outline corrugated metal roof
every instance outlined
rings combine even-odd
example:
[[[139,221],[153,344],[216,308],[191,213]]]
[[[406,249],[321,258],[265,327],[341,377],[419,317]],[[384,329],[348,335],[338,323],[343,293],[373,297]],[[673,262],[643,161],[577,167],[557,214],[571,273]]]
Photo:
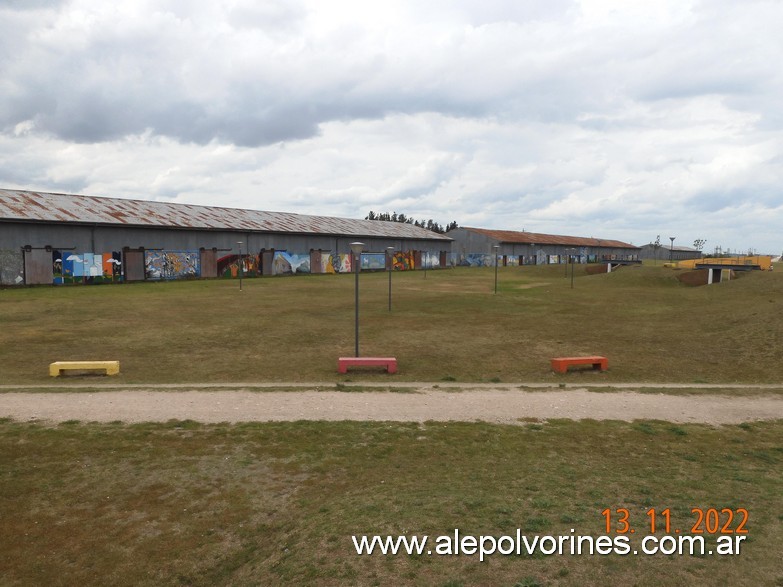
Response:
[[[375,221],[218,207],[212,207],[175,203],[0,189],[0,220],[75,223],[211,230],[227,230],[365,237],[452,241],[448,237],[414,225],[394,222]]]
[[[465,230],[483,234],[492,239],[502,243],[510,243],[544,245],[588,246],[590,247],[639,249],[639,247],[616,240],[587,237],[579,237],[559,235],[552,235],[536,233],[501,230],[494,230],[464,227]]]

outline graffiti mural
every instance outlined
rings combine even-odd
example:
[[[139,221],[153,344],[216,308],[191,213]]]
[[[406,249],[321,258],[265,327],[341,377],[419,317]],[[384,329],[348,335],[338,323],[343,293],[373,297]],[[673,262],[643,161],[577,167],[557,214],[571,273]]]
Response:
[[[350,273],[352,270],[351,254],[322,254],[321,260],[323,273]]]
[[[415,269],[414,255],[412,251],[400,251],[393,254],[393,270],[398,271],[411,270]]]
[[[224,278],[239,278],[240,256],[237,254],[233,254],[222,257],[217,260],[217,275]],[[256,255],[242,254],[242,261],[243,277],[257,277],[260,273],[260,269],[259,256]]]
[[[361,270],[385,270],[386,266],[386,255],[383,253],[361,253]]]
[[[310,254],[292,254],[285,251],[276,251],[274,256],[273,265],[273,275],[304,273],[311,273]]]
[[[101,253],[52,250],[53,284],[118,282],[122,280],[122,257],[120,252],[111,252]]]
[[[511,255],[506,257],[506,266],[518,266],[519,264],[519,257],[515,255]]]
[[[422,258],[421,262],[423,267],[429,269],[436,268],[440,268],[440,260],[439,253],[434,253],[423,251],[421,256]]]
[[[145,251],[145,271],[146,279],[153,280],[157,280],[191,278],[197,278],[200,274],[200,255],[198,251],[148,251]]]
[[[457,263],[459,266],[482,267],[489,267],[494,266],[494,258],[492,254],[461,254]]]
[[[22,285],[24,282],[24,258],[21,250],[14,250],[2,249],[0,252],[0,285]]]

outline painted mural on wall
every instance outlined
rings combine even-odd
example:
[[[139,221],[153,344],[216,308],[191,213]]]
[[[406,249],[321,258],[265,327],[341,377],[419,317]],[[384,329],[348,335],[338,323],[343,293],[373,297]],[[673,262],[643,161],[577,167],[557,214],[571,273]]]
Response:
[[[472,254],[460,254],[457,264],[459,266],[482,267],[490,267],[494,266],[494,256],[491,254]]]
[[[122,256],[120,252],[110,252],[102,253],[52,250],[53,284],[118,282],[122,280]]]
[[[422,260],[421,262],[423,267],[429,269],[436,268],[440,268],[440,258],[439,253],[434,253],[423,251],[421,256]]]
[[[415,266],[414,255],[412,251],[401,251],[397,252],[394,252],[392,264],[395,271],[414,270]]]
[[[278,275],[302,273],[311,273],[310,254],[294,254],[283,251],[276,251],[273,260],[273,274]]]
[[[322,268],[321,269],[323,273],[350,273],[352,270],[352,254],[331,254],[322,254],[321,259]]]
[[[518,266],[519,264],[519,257],[515,255],[511,255],[506,257],[506,266]]]
[[[236,254],[231,254],[217,259],[217,276],[225,278],[238,278],[240,266],[240,255]],[[254,277],[260,275],[260,269],[259,256],[247,254],[243,254],[241,260],[244,277]]]
[[[361,270],[386,270],[386,253],[361,253]]]
[[[24,258],[21,250],[14,250],[0,249],[0,285],[22,285],[24,282]]]
[[[153,280],[179,279],[186,278],[195,278],[200,276],[200,256],[199,251],[151,251],[149,250],[145,252],[145,271],[146,279]]]

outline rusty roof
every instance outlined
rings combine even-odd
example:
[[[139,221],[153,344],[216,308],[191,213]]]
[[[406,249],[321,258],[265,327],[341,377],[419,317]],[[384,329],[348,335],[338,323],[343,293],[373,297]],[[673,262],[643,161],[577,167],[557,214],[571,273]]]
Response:
[[[219,207],[200,206],[187,204],[15,190],[0,189],[0,221],[52,222],[207,230],[224,230],[365,237],[452,241],[448,237],[415,225],[395,222],[376,221]]]
[[[482,234],[501,243],[510,243],[544,245],[557,245],[598,247],[639,249],[639,247],[621,241],[609,239],[601,239],[590,237],[581,237],[567,236],[503,230],[496,230],[462,227],[466,230]]]

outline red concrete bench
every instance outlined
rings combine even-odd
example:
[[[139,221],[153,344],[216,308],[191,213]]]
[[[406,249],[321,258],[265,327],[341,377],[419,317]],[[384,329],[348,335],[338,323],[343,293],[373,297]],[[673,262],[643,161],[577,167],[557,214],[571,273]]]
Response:
[[[581,357],[561,357],[551,359],[551,366],[553,371],[562,373],[566,373],[569,366],[578,365],[591,364],[593,369],[604,371],[608,369],[608,358],[601,356],[583,356]]]
[[[396,358],[388,357],[384,358],[378,357],[340,357],[338,360],[338,369],[339,373],[347,373],[348,367],[351,366],[384,366],[389,374],[397,372],[397,362]]]

